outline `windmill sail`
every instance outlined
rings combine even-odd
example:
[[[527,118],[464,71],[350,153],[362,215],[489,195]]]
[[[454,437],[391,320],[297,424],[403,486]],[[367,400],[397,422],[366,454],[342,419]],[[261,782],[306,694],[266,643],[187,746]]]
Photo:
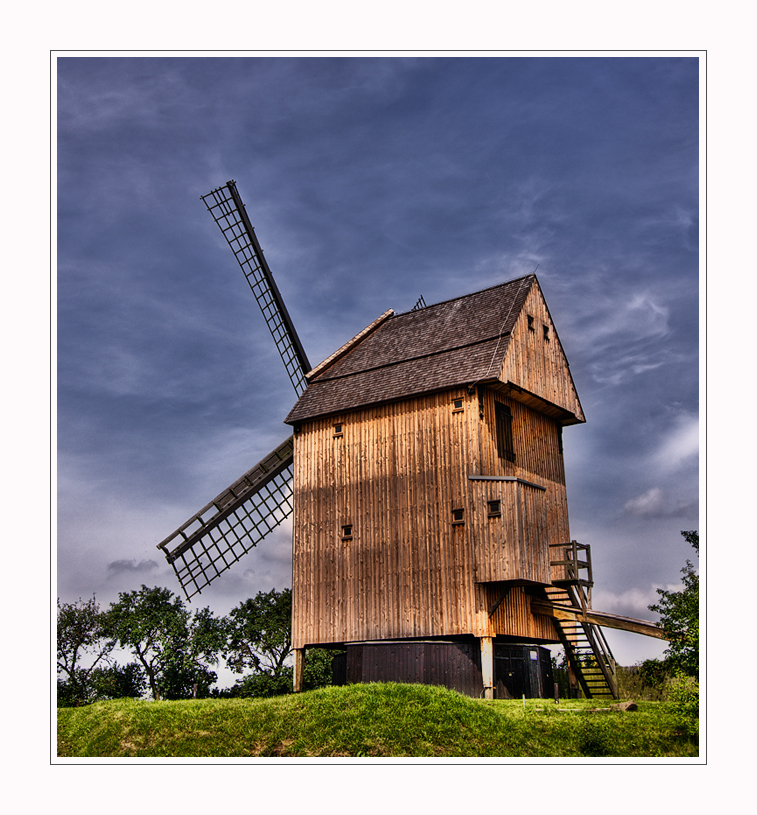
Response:
[[[265,318],[296,392],[299,397],[308,386],[304,375],[311,369],[308,360],[264,256],[234,181],[231,181],[201,198],[221,230],[239,263]]]
[[[173,568],[188,599],[197,594],[248,552],[292,513],[293,439],[292,436],[158,545]],[[311,369],[308,360],[264,256],[233,180],[202,197],[237,259],[259,305],[298,396],[307,388],[305,374]]]
[[[292,480],[293,440],[291,436],[275,450],[258,463],[158,545],[173,568],[188,599],[197,594],[212,581],[253,548],[258,542],[287,518],[292,513]]]

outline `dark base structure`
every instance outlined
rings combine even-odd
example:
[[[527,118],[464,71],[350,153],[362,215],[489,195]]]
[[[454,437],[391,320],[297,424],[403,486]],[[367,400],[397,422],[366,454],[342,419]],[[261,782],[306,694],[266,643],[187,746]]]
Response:
[[[335,657],[332,664],[334,685],[374,682],[400,682],[439,685],[474,698],[484,698],[484,683],[481,664],[481,649],[478,639],[453,641],[449,640],[393,641],[357,643],[346,645],[346,652]],[[549,698],[554,692],[551,658],[549,650],[534,644],[502,643],[494,641],[494,676],[495,698]]]

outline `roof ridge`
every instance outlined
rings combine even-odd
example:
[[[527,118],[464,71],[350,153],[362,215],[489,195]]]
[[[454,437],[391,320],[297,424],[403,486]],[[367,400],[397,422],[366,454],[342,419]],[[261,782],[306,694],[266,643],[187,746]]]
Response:
[[[423,312],[433,308],[480,294],[499,288],[507,286],[524,280],[530,277],[536,280],[536,276],[533,272],[510,280],[481,289],[473,291],[435,303],[430,304],[423,308],[414,310],[412,309],[408,311],[393,315],[395,318]]]
[[[382,323],[394,315],[393,309],[389,309],[380,316],[319,364],[305,374],[306,379],[309,381],[335,362],[363,340],[366,336],[377,328]]]

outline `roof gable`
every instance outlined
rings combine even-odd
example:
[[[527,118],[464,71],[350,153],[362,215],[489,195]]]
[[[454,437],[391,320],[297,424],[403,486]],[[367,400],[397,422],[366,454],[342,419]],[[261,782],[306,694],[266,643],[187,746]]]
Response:
[[[530,289],[512,329],[508,350],[498,377],[506,386],[515,388],[517,398],[536,408],[560,417],[562,423],[571,424],[585,421],[583,412],[564,351],[540,286],[537,280]]]
[[[314,417],[356,409],[368,405],[410,397],[422,393],[497,380],[501,374],[511,340],[511,334],[522,312],[524,304],[537,281],[533,274],[497,286],[399,315],[387,312],[308,374],[309,386],[285,421],[291,424]]]

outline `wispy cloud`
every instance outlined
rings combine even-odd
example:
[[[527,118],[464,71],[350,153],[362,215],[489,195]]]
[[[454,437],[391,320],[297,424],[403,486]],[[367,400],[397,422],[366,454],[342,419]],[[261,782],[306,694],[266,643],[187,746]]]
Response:
[[[658,588],[673,591],[680,589],[680,584],[667,584],[661,587],[650,584],[645,588],[633,587],[621,592],[612,592],[600,589],[594,590],[592,596],[592,607],[600,611],[648,620],[656,619],[656,615],[649,610],[649,606],[657,603],[659,599]]]
[[[699,421],[698,417],[684,412],[676,418],[673,426],[664,436],[657,452],[654,457],[654,463],[660,468],[667,472],[673,471],[688,463],[697,457],[699,452]]]
[[[615,294],[609,299],[599,298],[591,301],[591,314],[584,314],[577,334],[579,347],[590,359],[590,368],[593,378],[599,383],[616,385],[641,373],[660,367],[671,360],[671,351],[659,343],[670,333],[669,321],[670,309],[652,291],[638,291],[623,297]]]
[[[653,487],[642,494],[626,502],[624,506],[624,512],[628,515],[650,518],[668,518],[689,516],[695,510],[698,503],[672,499],[660,487]]]

